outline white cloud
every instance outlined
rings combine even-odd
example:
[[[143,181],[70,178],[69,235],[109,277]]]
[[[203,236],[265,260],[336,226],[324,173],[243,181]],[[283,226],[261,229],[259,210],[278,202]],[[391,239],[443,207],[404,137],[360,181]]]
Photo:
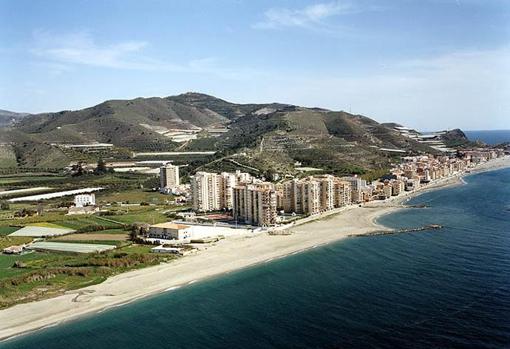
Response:
[[[53,33],[45,31],[37,31],[33,33],[34,41],[33,46],[30,51],[38,60],[32,64],[46,69],[50,75],[55,76],[74,70],[75,65],[81,65],[102,68],[164,72],[191,74],[201,74],[212,75],[224,79],[237,80],[256,75],[260,73],[252,69],[233,67],[213,57],[198,58],[176,63],[150,57],[143,51],[150,45],[146,41],[126,41],[108,44],[101,44],[97,42],[89,31],[83,31],[64,34]]]
[[[63,34],[55,34],[44,31],[36,31],[34,34],[34,46],[31,51],[34,55],[45,60],[62,64],[79,64],[99,67],[103,67],[123,69],[151,69],[151,62],[145,58],[138,56],[142,49],[147,46],[147,42],[135,41],[128,41],[110,45],[98,45],[89,32],[83,31],[75,33]]]
[[[353,6],[349,3],[338,1],[335,2],[321,3],[310,5],[300,9],[278,8],[271,8],[264,13],[264,20],[261,21],[253,25],[254,28],[259,29],[272,29],[284,27],[310,27],[323,24],[324,20],[330,17],[353,12],[354,10]]]
[[[451,53],[425,59],[413,60],[391,64],[379,72],[351,77],[315,75],[274,76],[270,85],[257,88],[264,93],[257,96],[259,100],[272,100],[301,105],[324,107],[334,110],[344,110],[369,116],[380,122],[394,121],[423,130],[429,130],[459,127],[465,129],[510,129],[510,57],[510,46],[498,49]],[[242,100],[249,100],[247,96]]]

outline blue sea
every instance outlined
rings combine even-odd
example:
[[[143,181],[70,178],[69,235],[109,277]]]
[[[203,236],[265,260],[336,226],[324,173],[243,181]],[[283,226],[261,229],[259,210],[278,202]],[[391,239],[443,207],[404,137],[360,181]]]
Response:
[[[510,168],[468,176],[467,184],[426,193],[411,200],[410,204],[427,204],[427,208],[406,209],[381,218],[379,222],[392,227],[415,227],[431,224],[443,224],[445,229],[374,237],[355,237],[234,273],[201,282],[98,314],[26,335],[0,344],[1,348],[99,349],[104,348],[332,348],[510,348]]]
[[[510,130],[487,130],[485,131],[464,131],[469,140],[474,141],[480,140],[490,145],[495,145],[500,144],[506,142],[510,142]]]

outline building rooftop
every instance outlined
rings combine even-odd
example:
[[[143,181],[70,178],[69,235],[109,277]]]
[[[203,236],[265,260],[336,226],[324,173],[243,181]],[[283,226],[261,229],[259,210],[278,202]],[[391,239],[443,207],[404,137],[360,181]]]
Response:
[[[185,229],[190,227],[191,226],[180,224],[178,224],[170,222],[165,222],[167,223],[162,223],[149,226],[152,228],[159,228],[176,229]]]

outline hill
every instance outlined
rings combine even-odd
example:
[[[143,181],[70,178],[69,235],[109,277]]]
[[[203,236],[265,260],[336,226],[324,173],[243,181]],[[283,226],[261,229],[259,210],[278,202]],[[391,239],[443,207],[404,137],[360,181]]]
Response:
[[[90,108],[79,110],[31,115],[22,119],[10,128],[0,130],[0,142],[9,146],[16,159],[18,166],[37,167],[54,165],[58,167],[80,156],[64,145],[74,144],[111,143],[116,151],[123,150],[116,157],[129,156],[127,151],[217,151],[216,157],[195,164],[199,168],[222,169],[228,167],[256,169],[260,171],[287,173],[303,167],[334,172],[362,172],[373,169],[385,168],[400,155],[424,152],[434,153],[438,150],[404,135],[394,128],[396,124],[381,124],[365,116],[316,108],[307,108],[279,103],[257,104],[237,104],[200,93],[187,93],[163,98],[138,98],[131,100],[110,100]]]
[[[28,113],[19,113],[0,109],[0,127],[9,126],[25,117],[29,115]]]

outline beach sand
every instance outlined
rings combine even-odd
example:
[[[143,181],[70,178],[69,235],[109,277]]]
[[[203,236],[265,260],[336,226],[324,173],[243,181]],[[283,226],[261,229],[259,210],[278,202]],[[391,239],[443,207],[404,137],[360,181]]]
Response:
[[[0,311],[0,340],[31,331],[74,319],[87,314],[92,314],[110,307],[121,305],[143,297],[190,284],[198,280],[212,277],[251,266],[342,239],[352,235],[359,235],[388,229],[375,223],[376,218],[402,208],[402,203],[411,197],[428,190],[435,189],[454,184],[461,184],[460,175],[436,182],[421,190],[384,201],[373,202],[361,207],[350,207],[337,214],[315,220],[311,222],[290,228],[292,235],[269,235],[265,233],[247,236],[232,236],[196,254],[184,257],[170,263],[125,273],[109,278],[103,283],[68,292],[54,298],[14,306]],[[510,166],[510,159],[506,157],[478,166],[476,171],[489,170]]]

